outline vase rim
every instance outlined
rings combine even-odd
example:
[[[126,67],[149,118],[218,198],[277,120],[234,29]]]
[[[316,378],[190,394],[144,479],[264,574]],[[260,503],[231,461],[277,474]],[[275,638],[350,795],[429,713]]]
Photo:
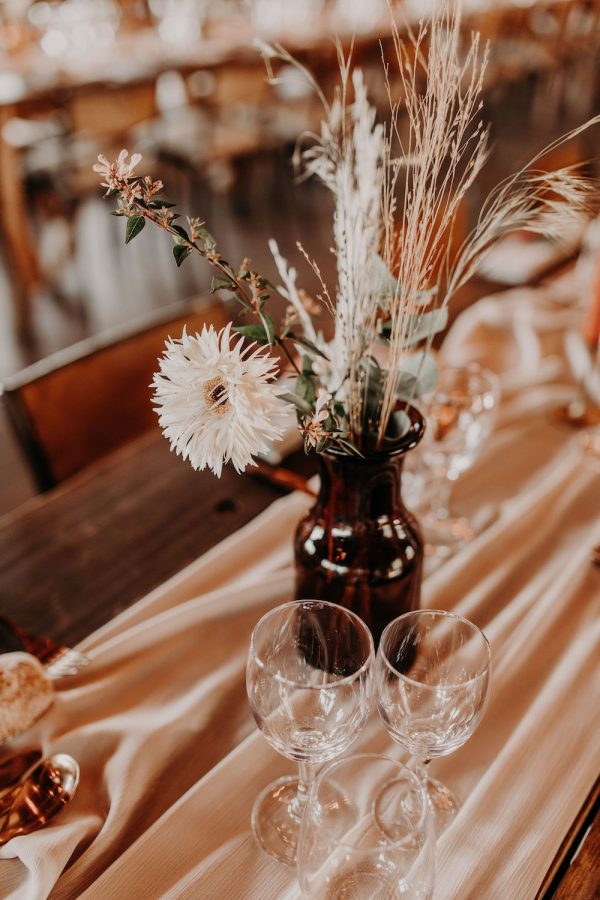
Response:
[[[418,445],[422,438],[426,427],[426,422],[425,418],[418,408],[410,404],[403,407],[410,420],[409,430],[401,437],[393,441],[389,440],[387,448],[365,456],[354,455],[334,447],[329,447],[318,455],[338,461],[345,460],[360,465],[373,463],[403,455]]]

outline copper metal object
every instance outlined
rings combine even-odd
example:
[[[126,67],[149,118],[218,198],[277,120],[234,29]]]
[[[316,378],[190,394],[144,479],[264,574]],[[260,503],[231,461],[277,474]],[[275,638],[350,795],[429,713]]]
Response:
[[[80,772],[77,762],[67,754],[56,754],[40,762],[26,777],[22,779],[4,795],[4,809],[0,804],[0,845],[5,844],[14,837],[30,833],[43,827],[67,805],[74,795],[79,782]]]

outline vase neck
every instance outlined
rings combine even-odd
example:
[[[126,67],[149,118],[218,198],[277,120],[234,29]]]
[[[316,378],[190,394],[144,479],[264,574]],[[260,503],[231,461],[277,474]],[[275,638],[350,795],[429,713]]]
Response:
[[[322,454],[320,458],[321,474],[321,486],[317,503],[336,518],[357,520],[394,518],[406,512],[401,493],[404,455],[377,456],[377,460],[360,459]]]

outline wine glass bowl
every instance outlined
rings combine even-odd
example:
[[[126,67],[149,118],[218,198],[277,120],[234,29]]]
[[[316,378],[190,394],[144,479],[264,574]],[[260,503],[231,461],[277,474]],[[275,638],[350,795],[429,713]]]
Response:
[[[278,753],[300,763],[300,778],[284,778],[264,790],[253,809],[253,830],[262,847],[282,861],[293,863],[302,811],[313,775],[313,768],[343,753],[357,736],[365,723],[371,707],[374,649],[371,633],[359,617],[340,606],[322,601],[303,600],[285,604],[267,613],[257,624],[252,635],[247,665],[247,692],[252,713],[265,738]]]
[[[319,773],[312,788],[303,819],[298,854],[298,874],[301,890],[317,900],[352,898],[356,900],[396,900],[424,900],[432,895],[435,870],[432,816],[425,790],[417,776],[398,761],[373,754],[362,754],[332,762]]]
[[[462,368],[446,368],[441,371],[439,381],[428,407],[428,419],[431,425],[430,435],[431,439],[426,445],[426,456],[432,465],[441,465],[455,478],[471,467],[480,449],[489,436],[493,423],[498,390],[496,376],[474,363]]]
[[[491,676],[491,653],[488,638],[473,624],[459,615],[437,610],[418,610],[401,616],[388,625],[382,634],[376,664],[376,693],[378,710],[386,728],[394,740],[425,765],[433,758],[449,755],[463,745],[472,735],[483,716],[489,695]],[[434,803],[450,812],[455,812],[459,805],[447,789],[428,778]]]
[[[500,392],[497,376],[475,363],[462,367],[448,367],[441,370],[436,389],[426,402],[428,430],[423,446],[423,459],[434,480],[434,487],[430,499],[430,508],[423,518],[429,552],[442,558],[451,554],[452,550],[473,538],[473,530],[466,520],[451,517],[449,509],[449,501],[452,484],[471,467],[493,429]]]

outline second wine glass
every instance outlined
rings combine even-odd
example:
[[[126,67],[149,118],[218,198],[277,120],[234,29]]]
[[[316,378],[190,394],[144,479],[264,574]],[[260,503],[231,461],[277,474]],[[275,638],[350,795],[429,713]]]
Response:
[[[486,707],[491,681],[491,652],[488,640],[478,627],[461,616],[441,610],[417,610],[399,617],[389,624],[382,634],[376,661],[376,694],[379,713],[390,736],[425,766],[434,758],[450,754],[464,744],[477,728]],[[437,833],[441,833],[457,812],[459,805],[452,793],[440,782],[426,776],[430,800],[434,810]]]
[[[279,860],[290,864],[295,861],[298,836],[303,811],[316,766],[337,757],[347,749],[363,728],[371,707],[374,648],[370,631],[359,617],[338,605],[316,600],[303,600],[282,605],[263,616],[253,631],[247,663],[247,690],[252,713],[265,738],[280,754],[299,763],[299,776],[281,778],[266,788],[254,804],[252,823],[255,836],[264,849]]]

